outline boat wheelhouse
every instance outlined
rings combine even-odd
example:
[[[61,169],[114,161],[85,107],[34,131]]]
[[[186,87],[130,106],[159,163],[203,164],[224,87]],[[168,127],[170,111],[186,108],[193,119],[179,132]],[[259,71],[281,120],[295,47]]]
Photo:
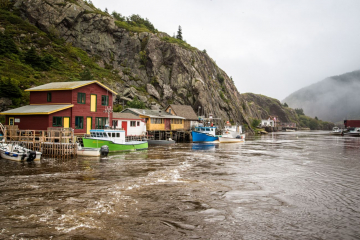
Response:
[[[207,127],[201,126],[199,127],[195,127],[195,130],[191,132],[193,142],[212,142],[218,140],[218,136],[216,135],[216,131],[217,127]]]

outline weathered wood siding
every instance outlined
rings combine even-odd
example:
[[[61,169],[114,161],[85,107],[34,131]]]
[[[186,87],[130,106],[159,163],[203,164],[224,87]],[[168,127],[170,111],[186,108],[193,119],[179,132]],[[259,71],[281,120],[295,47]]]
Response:
[[[32,91],[30,93],[30,104],[70,104],[72,101],[72,91],[70,90],[63,90],[59,91]],[[47,94],[50,92],[51,94],[51,102],[47,102]]]

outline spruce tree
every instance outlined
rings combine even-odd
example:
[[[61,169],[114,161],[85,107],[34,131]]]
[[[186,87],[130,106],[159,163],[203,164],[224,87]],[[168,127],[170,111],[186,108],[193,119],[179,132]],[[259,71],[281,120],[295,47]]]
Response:
[[[176,38],[180,40],[183,40],[182,33],[182,29],[180,25],[177,32],[177,34]]]

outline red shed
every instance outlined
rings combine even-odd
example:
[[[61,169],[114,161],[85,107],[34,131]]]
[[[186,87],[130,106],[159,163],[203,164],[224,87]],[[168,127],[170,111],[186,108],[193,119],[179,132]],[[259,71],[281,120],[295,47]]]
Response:
[[[18,125],[19,129],[24,130],[45,130],[49,127],[63,127],[65,128],[72,127],[75,134],[82,134],[89,133],[90,129],[99,129],[103,128],[107,125],[111,126],[112,120],[112,114],[109,114],[109,109],[111,112],[113,105],[113,95],[117,93],[97,81],[78,81],[74,82],[55,82],[42,85],[25,90],[30,92],[30,105],[25,106],[0,113],[6,116],[6,123],[10,125]]]
[[[360,120],[344,120],[344,122],[345,128],[356,127],[360,127]]]

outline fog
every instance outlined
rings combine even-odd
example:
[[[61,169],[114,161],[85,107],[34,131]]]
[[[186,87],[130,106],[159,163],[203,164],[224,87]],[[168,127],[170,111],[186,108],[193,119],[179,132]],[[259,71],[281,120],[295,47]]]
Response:
[[[302,89],[292,94],[283,101],[293,108],[303,108],[305,114],[312,117],[318,117],[319,119],[334,122],[341,122],[346,119],[360,119],[360,70],[326,79],[310,86]]]
[[[266,95],[281,100],[295,91],[330,76],[337,75],[356,70],[360,68],[360,50],[358,46],[360,41],[360,0],[305,0],[301,1],[265,0],[243,0],[239,1],[231,0],[199,0],[195,1],[185,0],[174,0],[170,1],[160,0],[147,1],[143,0],[129,1],[91,0],[95,6],[103,10],[107,8],[109,13],[116,11],[125,16],[136,14],[149,19],[159,31],[165,32],[172,36],[181,24],[184,39],[190,44],[200,50],[206,49],[210,57],[216,61],[217,65],[232,77],[240,93],[251,92]]]

